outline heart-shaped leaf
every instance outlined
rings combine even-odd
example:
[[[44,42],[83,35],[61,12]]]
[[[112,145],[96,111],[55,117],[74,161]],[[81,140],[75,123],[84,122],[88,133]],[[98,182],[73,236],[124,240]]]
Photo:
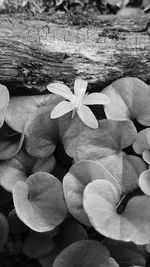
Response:
[[[29,229],[18,217],[16,214],[16,212],[14,208],[8,215],[7,217],[9,225],[9,230],[11,234],[21,234],[27,232]]]
[[[24,136],[23,134],[19,135],[21,134],[16,134],[8,137],[0,136],[0,160],[4,160],[12,158],[15,154],[16,155],[21,148],[24,140]]]
[[[73,158],[75,158],[75,153],[76,147],[80,133],[82,133],[84,129],[85,130],[89,129],[81,120],[78,115],[75,115],[73,119],[70,118],[71,115],[69,114],[68,116],[68,120],[71,122],[65,132],[64,129],[61,128],[64,127],[62,122],[60,121],[59,125],[60,131],[60,137],[62,142],[64,146],[64,148],[67,154],[68,155]]]
[[[56,161],[54,156],[47,157],[43,158],[37,158],[33,157],[26,152],[24,148],[22,148],[15,156],[15,157],[21,164],[24,168],[26,173],[31,174],[37,172],[47,172],[51,173],[54,168],[56,164]]]
[[[9,92],[6,86],[5,86],[1,84],[0,85],[0,126],[1,128],[4,122],[5,117],[5,113],[9,102]]]
[[[115,188],[113,184],[106,180],[95,180],[87,185],[84,191],[83,205],[91,223],[96,230],[103,235],[110,238],[123,241],[131,241],[141,245],[148,243],[150,240],[150,223],[149,225],[150,217],[150,213],[148,212],[150,204],[150,198],[145,196],[136,196],[129,200],[126,207],[122,214],[117,214],[117,206],[120,201],[120,195],[119,191]]]
[[[40,172],[46,172],[51,173],[54,168],[56,164],[56,160],[54,156],[52,154],[52,156],[45,158],[41,158],[37,159],[37,160],[34,166],[32,171],[33,173]]]
[[[99,162],[103,167],[107,169],[119,184],[121,188],[121,192],[128,193],[132,191],[138,187],[138,183],[140,174],[144,171],[146,170],[146,165],[142,159],[138,157],[130,155],[125,154],[124,152],[120,152],[120,153],[112,155],[102,159],[98,160],[98,164]]]
[[[28,235],[24,242],[23,247],[23,253],[29,257],[32,258],[38,258],[36,259],[43,257],[49,253],[52,250],[53,246],[52,238],[53,234],[53,231],[51,231],[43,233],[39,233],[32,231],[28,233]]]
[[[0,164],[0,183],[2,187],[6,190],[12,193],[13,187],[17,181],[25,181],[27,178],[25,171],[25,170],[21,164],[17,159],[13,158],[12,159],[5,161],[1,161]]]
[[[70,213],[78,220],[82,223],[86,225],[90,225],[90,223],[86,214],[83,208],[83,192],[86,185],[90,182],[97,179],[106,179],[112,182],[115,186],[119,186],[115,180],[110,173],[99,164],[93,161],[87,160],[83,161],[76,162],[74,165],[73,164],[69,171],[65,176],[63,180],[63,185],[64,193],[67,205],[68,208]]]
[[[147,128],[143,130],[138,133],[135,141],[133,144],[133,148],[136,153],[138,154],[142,154],[144,160],[149,164],[150,164],[150,128]]]
[[[105,247],[99,244],[99,242],[91,240],[86,240],[84,241],[79,241],[74,243],[65,249],[59,254],[54,262],[53,267],[63,267],[61,266],[70,267],[77,267],[75,266],[82,267],[98,267],[96,266],[103,267],[105,266],[110,267],[119,267],[117,263],[114,260],[114,263],[109,263],[110,257],[109,253]]]
[[[136,153],[141,154],[146,150],[150,149],[150,128],[147,128],[143,130],[138,133],[135,141],[133,144],[133,148]]]
[[[135,78],[127,77],[118,80],[114,82],[109,86],[104,89],[103,92],[104,93],[109,97],[110,101],[110,102],[104,107],[105,113],[108,119],[117,120],[135,119],[140,123],[143,125],[149,126],[150,124],[150,104],[149,106],[150,98],[150,87],[144,83],[144,82],[139,79]]]
[[[1,185],[0,188],[0,206],[2,209],[5,208],[6,205],[8,207],[9,202],[13,201],[12,200],[12,194],[4,189]]]
[[[53,263],[58,254],[64,249],[68,246],[77,241],[82,240],[88,239],[88,236],[85,230],[77,221],[70,217],[67,217],[64,222],[59,226],[58,231],[54,237],[53,235],[52,242],[52,248],[46,256],[39,259],[39,260],[43,267],[44,266],[52,266]]]
[[[16,131],[22,133],[24,132],[24,129],[27,122],[32,116],[33,114],[37,112],[38,109],[47,103],[52,96],[49,93],[48,95],[44,95],[28,96],[11,97],[9,104],[6,111],[5,120],[10,127]]]
[[[147,171],[142,172],[139,178],[139,185],[141,189],[144,193],[145,194],[148,196],[150,196],[150,170],[145,170]]]
[[[37,158],[33,157],[27,153],[25,149],[24,148],[23,146],[21,150],[19,150],[19,151],[15,156],[15,157],[21,164],[24,168],[26,172],[26,173],[31,174],[33,171],[33,169],[36,164],[38,160]]]
[[[138,246],[133,243],[129,242],[124,242],[110,239],[106,238],[103,243],[103,244],[109,251],[111,255],[118,263],[120,267],[134,266],[136,265],[145,266],[146,261],[146,257],[144,249],[144,246]]]
[[[49,100],[32,115],[26,124],[25,129],[25,136],[26,134],[25,145],[26,149],[29,154],[35,157],[42,158],[51,156],[55,149],[58,142],[60,142],[60,135],[61,135],[60,131],[62,131],[62,134],[69,125],[70,119],[68,122],[68,117],[65,116],[61,118],[57,119],[52,119],[50,118],[50,114],[54,106],[59,102],[61,98],[54,95]],[[60,130],[60,126],[61,124],[61,128]]]
[[[136,130],[132,122],[130,121],[116,121],[108,120],[104,119],[104,120],[99,121],[99,128],[95,130],[90,129],[82,131],[82,132],[79,137],[76,150],[76,157],[75,159],[76,161],[84,159],[91,159],[95,160],[106,157],[113,154],[120,152],[123,149],[129,146],[135,141],[137,134]]]
[[[0,215],[0,250],[2,249],[5,244],[7,240],[9,231],[9,227],[7,219],[1,212]]]
[[[112,175],[116,179],[120,185],[123,192],[129,192],[138,187],[138,180],[140,173],[146,169],[146,166],[142,159],[137,157],[128,155],[121,150],[131,145],[134,141],[136,137],[136,130],[132,122],[128,121],[118,121],[120,122],[109,120],[101,120],[99,123],[99,128],[94,131],[90,129],[88,131],[84,131],[80,134],[76,149],[76,154],[75,161],[84,160],[92,160],[97,162],[104,166]]]
[[[51,175],[43,172],[39,172],[32,175],[24,182],[20,182],[22,181],[17,182],[13,188],[13,196],[14,204],[18,217],[29,227],[34,230],[38,232],[44,232],[49,231],[53,229],[63,221],[65,217],[67,212],[66,205],[64,199],[63,193],[62,186],[58,179]]]
[[[49,263],[50,262],[54,261],[59,252],[61,251],[66,247],[76,241],[81,240],[88,239],[86,232],[82,226],[77,222],[71,218],[67,218],[58,228],[52,231],[44,233],[39,233],[31,231],[25,240],[23,247],[23,250],[26,255],[32,258],[36,258],[41,259],[41,263],[49,259]]]

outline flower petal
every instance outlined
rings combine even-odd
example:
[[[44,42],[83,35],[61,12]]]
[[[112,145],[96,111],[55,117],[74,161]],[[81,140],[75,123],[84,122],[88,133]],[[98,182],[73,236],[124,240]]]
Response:
[[[85,94],[87,88],[88,82],[84,80],[80,79],[76,79],[74,85],[74,92],[76,97],[78,98],[82,98]]]
[[[47,88],[50,92],[61,96],[69,100],[72,98],[73,94],[70,89],[69,87],[64,84],[58,83],[52,83],[48,85]]]
[[[88,105],[102,105],[107,104],[109,103],[109,99],[105,94],[101,93],[91,93],[93,94],[85,95],[83,99],[83,104]]]
[[[72,105],[73,104],[67,101],[63,101],[61,102],[55,106],[56,107],[52,110],[51,114],[51,118],[57,118],[73,110],[74,108],[74,106]]]
[[[90,109],[90,108],[84,105],[78,110],[77,111],[77,112],[81,120],[88,126],[92,128],[98,128],[98,122],[96,118]]]

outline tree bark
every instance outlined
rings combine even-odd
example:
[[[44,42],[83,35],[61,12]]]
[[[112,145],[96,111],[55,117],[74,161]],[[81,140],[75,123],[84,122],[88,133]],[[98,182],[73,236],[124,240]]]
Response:
[[[13,95],[16,89],[21,95],[24,89],[29,91],[26,92],[37,90],[41,92],[45,91],[48,83],[56,81],[62,81],[72,87],[75,79],[80,77],[89,81],[89,90],[100,90],[115,80],[122,77],[129,76],[137,77],[150,84],[150,15],[132,18],[127,18],[115,16],[98,16],[92,17],[84,15],[78,16],[67,14],[59,14],[42,17],[32,17],[21,15],[0,15],[0,83],[5,84]]]

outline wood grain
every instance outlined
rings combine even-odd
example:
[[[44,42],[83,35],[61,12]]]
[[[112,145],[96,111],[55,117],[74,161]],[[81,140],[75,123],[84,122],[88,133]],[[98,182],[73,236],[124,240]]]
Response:
[[[138,17],[127,18],[115,16],[98,16],[92,17],[85,15],[81,16],[77,16],[69,14],[61,14],[46,16],[31,17],[26,15],[20,14],[8,16],[6,15],[0,15],[0,83],[7,85],[11,92],[16,89],[21,91],[22,90],[42,92],[46,90],[46,85],[51,82],[56,81],[63,81],[67,84],[72,86],[75,78],[80,77],[89,81],[89,90],[100,90],[118,78],[126,76],[132,76],[137,77],[150,84],[150,15]]]

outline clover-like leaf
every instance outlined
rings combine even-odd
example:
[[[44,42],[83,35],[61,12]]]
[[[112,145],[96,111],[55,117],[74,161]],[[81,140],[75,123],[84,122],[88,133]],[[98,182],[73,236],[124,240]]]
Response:
[[[133,266],[137,265],[144,266],[145,266],[146,260],[146,258],[144,246],[138,246],[132,242],[127,242],[119,241],[111,239],[106,238],[103,243],[103,244],[109,251],[111,255],[118,263],[120,267]]]
[[[9,104],[6,111],[5,120],[10,127],[16,131],[22,133],[24,132],[24,129],[27,122],[37,110],[45,104],[49,100],[51,96],[49,94],[47,95],[27,96],[25,96],[11,97]]]
[[[91,223],[96,230],[103,235],[110,238],[123,241],[131,241],[141,245],[148,243],[150,240],[150,223],[149,225],[150,217],[150,213],[148,212],[150,204],[150,198],[146,196],[137,196],[130,199],[127,204],[124,211],[120,214],[117,213],[117,207],[121,196],[119,192],[112,183],[106,180],[95,180],[87,185],[84,191],[83,205]]]
[[[51,250],[49,250],[49,252],[46,256],[39,259],[39,260],[43,267],[44,266],[52,266],[53,263],[58,254],[64,249],[68,246],[75,242],[80,240],[84,240],[88,239],[88,236],[85,229],[80,225],[77,221],[70,217],[69,217],[64,220],[64,222],[58,227],[57,231],[58,230],[53,237],[50,243],[51,243]]]
[[[48,95],[38,96],[21,97],[17,97],[11,98],[6,114],[6,118],[5,119],[8,125],[18,132],[25,134],[25,147],[28,153],[32,156],[41,158],[51,156],[56,147],[56,143],[59,137],[59,120],[54,120],[50,119],[50,114],[54,106],[61,101],[61,97],[49,94]],[[63,124],[68,124],[68,120],[63,119]]]
[[[139,178],[139,186],[144,193],[145,195],[150,196],[150,170],[149,169],[142,172]]]
[[[98,267],[96,266],[102,267],[106,266],[107,267],[119,267],[117,263],[115,262],[116,261],[110,262],[110,257],[109,253],[105,247],[101,245],[100,244],[99,242],[92,240],[87,240],[83,241],[79,241],[74,243],[65,249],[59,254],[54,262],[53,267],[63,267],[61,266],[70,267],[77,267],[75,266],[82,267]]]
[[[150,128],[147,128],[143,130],[138,133],[135,141],[133,144],[133,148],[136,153],[141,154],[146,150],[150,149]]]
[[[43,158],[37,158],[33,157],[26,152],[24,148],[23,148],[15,155],[15,159],[16,159],[21,163],[24,168],[26,173],[29,174],[31,174],[37,172],[47,172],[51,173],[55,166],[56,161],[54,156],[47,157]]]
[[[141,80],[136,78],[127,77],[118,80],[114,82],[109,86],[104,89],[103,92],[104,93],[109,97],[110,101],[104,108],[105,109],[105,113],[108,119],[117,120],[135,119],[140,123],[143,125],[149,126],[150,124],[150,108],[149,104],[150,100],[150,87],[142,81]]]
[[[10,213],[9,213],[7,217],[9,225],[9,230],[11,234],[21,234],[27,232],[29,229],[18,217],[15,210],[16,209],[12,209]]]
[[[133,148],[136,153],[138,154],[142,154],[143,159],[149,164],[150,164],[150,128],[147,128],[143,130],[138,133],[135,141],[133,144]]]
[[[36,163],[35,164],[32,171],[34,172],[32,173],[41,172],[47,172],[51,173],[54,168],[56,164],[56,160],[54,156],[52,156],[45,158],[41,158],[37,159]]]
[[[80,119],[76,114],[73,119],[70,119],[68,114],[68,119],[70,122],[69,127],[65,131],[61,128],[64,127],[60,120],[59,126],[60,130],[60,137],[63,144],[64,148],[66,152],[70,157],[75,158],[75,152],[79,136],[84,130],[88,130],[89,129]]]
[[[5,119],[5,114],[9,101],[9,92],[6,86],[5,86],[1,84],[0,85],[0,126],[1,128],[3,124]]]
[[[17,159],[13,158],[6,161],[1,161],[0,164],[0,183],[2,187],[6,190],[12,193],[13,187],[17,181],[25,181],[27,178],[24,167],[21,164]]]
[[[90,182],[97,179],[106,179],[112,182],[115,186],[119,186],[113,177],[104,167],[97,163],[93,161],[87,160],[83,161],[79,161],[74,164],[74,166],[73,164],[69,171],[65,176],[63,180],[63,185],[64,193],[67,205],[68,208],[70,213],[78,220],[82,223],[86,225],[90,225],[90,223],[86,214],[83,208],[83,192],[86,185]]]
[[[99,128],[93,131],[91,129],[82,131],[78,139],[78,142],[76,146],[75,157],[75,161],[86,160],[90,160],[98,162],[106,168],[118,182],[121,187],[123,192],[131,191],[137,187],[138,187],[138,180],[140,173],[146,169],[146,166],[143,160],[137,157],[128,155],[122,150],[132,144],[136,138],[137,135],[135,127],[131,121],[123,121],[101,120],[99,123]]]
[[[53,229],[63,221],[65,217],[67,212],[66,205],[64,199],[63,193],[62,186],[58,179],[51,175],[47,173],[42,172],[38,172],[30,176],[25,182],[20,182],[22,181],[17,182],[13,188],[13,196],[14,204],[18,217],[29,227],[34,230],[38,232],[44,232],[49,231]]]
[[[11,136],[0,136],[0,160],[4,160],[12,158],[15,154],[16,155],[21,148],[24,140],[24,134],[18,134],[20,133],[16,134],[15,134]]]
[[[52,231],[41,233],[33,231],[30,231],[23,244],[23,253],[29,257],[32,258],[38,258],[36,259],[43,257],[49,253],[52,250],[53,246],[52,238],[53,234],[53,231]]]
[[[0,250],[2,249],[5,244],[7,240],[9,231],[9,227],[7,219],[1,212],[0,215]]]
[[[26,134],[25,145],[26,149],[29,154],[35,157],[41,158],[48,157],[52,155],[56,147],[56,145],[60,140],[60,135],[59,124],[62,124],[61,131],[65,131],[66,125],[69,126],[70,120],[68,120],[68,116],[58,119],[50,119],[50,113],[55,104],[59,102],[61,98],[54,95],[52,95],[50,99],[43,106],[38,108],[36,112],[32,115],[26,124],[25,129],[25,136]]]
[[[6,207],[8,207],[8,205],[12,200],[12,194],[4,189],[1,185],[0,187],[0,206],[2,209]]]
[[[98,158],[100,159],[113,154],[117,151],[117,153],[121,151],[123,149],[129,146],[135,141],[137,134],[136,129],[131,121],[118,121],[108,120],[104,119],[104,120],[99,121],[99,128],[95,130],[90,129],[86,129],[80,134],[78,144],[77,142],[76,156],[75,160],[77,161],[83,159],[88,154],[90,159],[92,156],[93,160],[94,160]]]

